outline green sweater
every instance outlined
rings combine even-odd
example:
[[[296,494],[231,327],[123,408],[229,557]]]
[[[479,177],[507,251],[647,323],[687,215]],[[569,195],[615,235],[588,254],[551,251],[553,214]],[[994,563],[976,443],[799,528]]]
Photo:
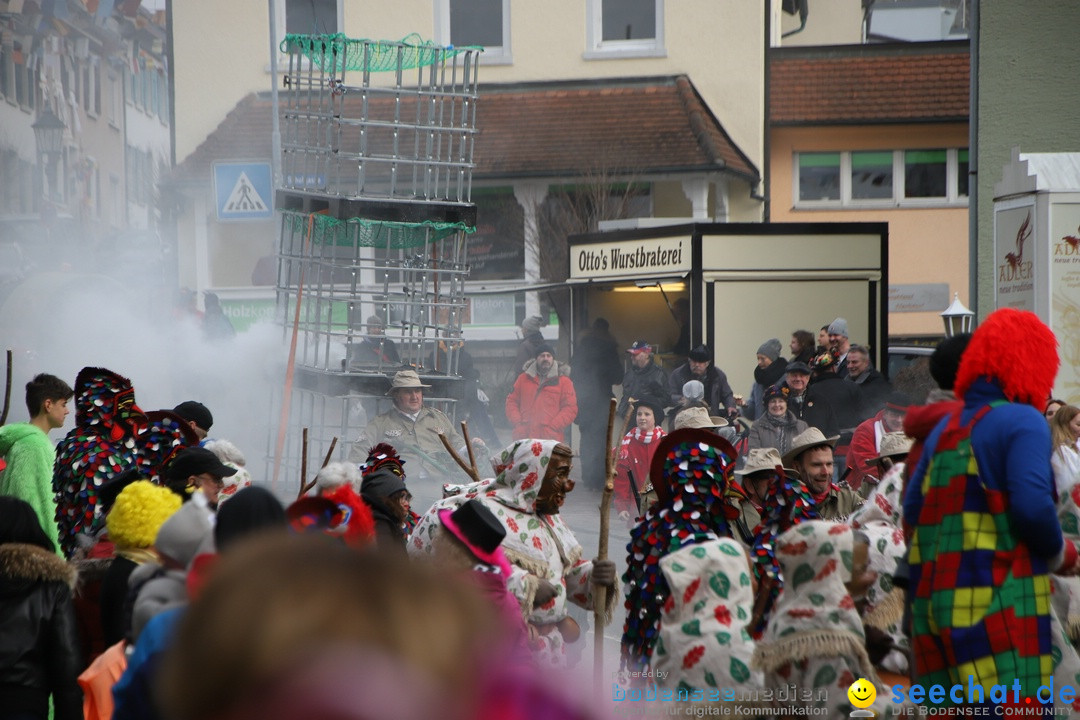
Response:
[[[55,460],[55,446],[46,433],[29,422],[0,426],[0,456],[5,459],[7,466],[0,474],[0,495],[16,497],[27,502],[33,507],[46,534],[55,544],[59,553],[58,528],[56,522],[56,506],[52,486],[53,468]]]

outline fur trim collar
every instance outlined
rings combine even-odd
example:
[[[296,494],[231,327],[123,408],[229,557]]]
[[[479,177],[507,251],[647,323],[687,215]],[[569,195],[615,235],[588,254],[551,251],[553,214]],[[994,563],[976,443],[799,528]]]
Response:
[[[0,544],[0,577],[14,581],[45,582],[61,581],[67,584],[71,590],[75,588],[78,574],[76,569],[54,553],[33,545],[17,543]]]

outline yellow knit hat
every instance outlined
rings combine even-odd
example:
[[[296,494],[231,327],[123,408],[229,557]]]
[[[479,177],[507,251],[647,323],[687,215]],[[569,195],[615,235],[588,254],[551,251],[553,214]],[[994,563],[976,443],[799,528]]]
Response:
[[[122,490],[106,519],[106,525],[110,539],[119,550],[153,547],[158,531],[163,523],[180,508],[182,502],[180,497],[169,489],[155,485],[148,481],[142,480],[133,483]]]

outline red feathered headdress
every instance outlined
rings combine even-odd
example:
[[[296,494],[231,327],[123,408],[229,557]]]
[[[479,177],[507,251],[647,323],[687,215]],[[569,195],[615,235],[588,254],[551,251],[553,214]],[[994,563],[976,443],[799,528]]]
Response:
[[[392,445],[385,443],[379,443],[371,448],[365,462],[360,467],[362,477],[366,478],[380,468],[388,465],[399,477],[404,477],[403,467],[406,461],[398,455],[396,450]]]
[[[370,544],[375,534],[375,526],[372,512],[368,506],[356,492],[350,484],[346,483],[329,492],[324,491],[321,495],[335,503],[344,511],[345,515],[342,524],[332,530],[329,534],[340,535],[346,544],[353,547],[362,547]]]
[[[997,381],[1010,401],[1031,405],[1042,412],[1052,389],[1060,363],[1057,351],[1057,340],[1053,333],[1033,312],[1002,308],[993,312],[979,325],[963,353],[955,382],[955,393],[962,398],[975,380],[986,377]]]

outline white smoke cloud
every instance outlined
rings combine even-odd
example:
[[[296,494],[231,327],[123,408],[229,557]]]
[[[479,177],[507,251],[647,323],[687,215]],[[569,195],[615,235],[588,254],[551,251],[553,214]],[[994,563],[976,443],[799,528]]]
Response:
[[[132,380],[137,404],[145,411],[171,408],[184,400],[196,400],[208,406],[215,419],[209,436],[231,440],[244,452],[255,481],[269,481],[264,458],[271,454],[278,421],[277,405],[284,382],[288,343],[281,326],[260,322],[230,339],[211,341],[204,336],[196,316],[183,316],[175,309],[172,291],[70,270],[35,273],[14,289],[0,307],[0,350],[13,349],[13,378],[8,423],[28,420],[24,401],[25,383],[40,371],[57,375],[73,386],[78,372],[85,366],[105,367]],[[63,428],[51,434],[57,441],[74,426],[74,408]]]

